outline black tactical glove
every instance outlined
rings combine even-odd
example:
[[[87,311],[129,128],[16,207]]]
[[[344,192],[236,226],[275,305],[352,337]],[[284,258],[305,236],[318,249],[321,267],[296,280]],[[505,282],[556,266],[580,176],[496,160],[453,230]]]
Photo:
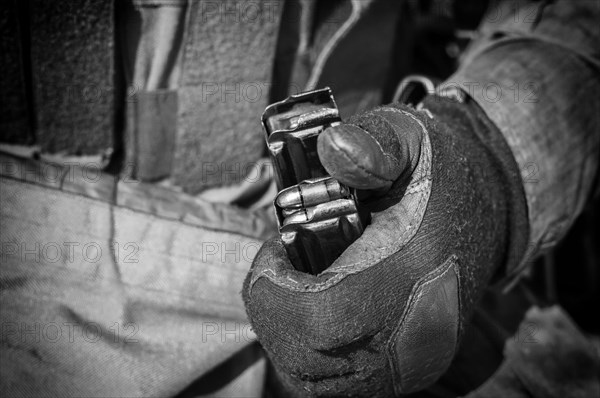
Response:
[[[519,171],[509,148],[498,130],[473,102],[461,103],[433,95],[425,101],[421,111],[399,105],[384,106],[353,118],[346,124],[326,130],[319,138],[319,155],[327,171],[342,182],[357,188],[372,190],[367,205],[372,212],[372,221],[363,234],[327,269],[317,276],[295,271],[279,239],[268,241],[259,252],[245,282],[243,293],[249,318],[276,371],[280,393],[289,396],[390,396],[413,392],[431,385],[445,372],[457,350],[462,331],[483,289],[511,263],[518,262],[524,253],[528,231],[525,198]]]

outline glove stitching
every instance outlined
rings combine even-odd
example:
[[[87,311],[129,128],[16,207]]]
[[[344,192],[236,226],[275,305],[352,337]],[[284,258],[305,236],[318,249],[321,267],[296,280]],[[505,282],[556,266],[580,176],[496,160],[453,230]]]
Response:
[[[352,124],[366,132],[376,143],[379,148],[386,159],[391,159],[396,167],[400,167],[400,161],[395,157],[385,151],[381,144],[371,133],[371,132],[355,124]],[[390,130],[394,130],[393,127],[389,121],[372,112],[367,112],[364,116],[369,116],[376,117],[386,123],[390,129]]]
[[[402,392],[402,379],[395,359],[396,357],[394,346],[406,318],[412,311],[415,305],[419,302],[425,291],[423,287],[432,282],[445,273],[452,267],[456,273],[457,283],[459,283],[460,279],[458,263],[458,255],[452,254],[440,265],[417,281],[413,287],[409,295],[408,304],[405,308],[396,327],[390,336],[387,345],[388,362],[392,371],[392,377],[394,384],[394,388],[396,391],[396,395],[400,396]],[[459,314],[460,312],[460,296],[459,298]],[[460,330],[460,325],[458,329]]]
[[[388,112],[400,114],[408,117],[412,119],[422,128],[423,134],[423,144],[428,139],[428,130],[424,122],[415,115],[414,114],[401,109],[386,106],[378,109],[378,111],[384,112]],[[421,178],[416,179],[411,182],[407,188],[407,192],[409,192],[412,186],[416,185],[424,178],[431,178],[431,167],[425,170],[425,175]],[[423,156],[428,164],[431,164],[431,152],[424,149],[428,146],[424,144],[421,152],[421,156]],[[424,170],[420,170],[417,166],[413,173],[417,173]]]

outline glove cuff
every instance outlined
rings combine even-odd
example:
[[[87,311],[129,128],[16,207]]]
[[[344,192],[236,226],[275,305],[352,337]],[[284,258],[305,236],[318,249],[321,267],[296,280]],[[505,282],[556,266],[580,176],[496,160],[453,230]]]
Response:
[[[422,108],[432,113],[437,121],[447,125],[457,134],[468,136],[474,136],[490,157],[490,165],[482,171],[486,179],[486,185],[492,188],[492,184],[503,188],[502,192],[506,201],[506,232],[507,240],[506,257],[494,276],[493,282],[501,281],[510,274],[510,270],[515,269],[524,257],[528,246],[529,231],[528,210],[520,169],[506,140],[499,129],[487,116],[477,103],[468,97],[460,100],[433,95],[426,98],[422,104]],[[481,167],[482,165],[473,162],[472,167]]]

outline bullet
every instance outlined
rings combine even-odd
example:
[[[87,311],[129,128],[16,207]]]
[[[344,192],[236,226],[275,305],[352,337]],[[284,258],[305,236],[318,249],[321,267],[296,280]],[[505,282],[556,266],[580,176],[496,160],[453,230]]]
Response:
[[[302,208],[284,208],[283,207],[282,212],[283,217],[287,217],[299,211],[302,211]]]
[[[330,118],[335,118],[339,117],[339,113],[337,109],[335,109],[324,107],[318,107],[320,108],[307,110],[306,112],[290,118],[289,121],[289,125],[291,129],[297,129],[301,127],[309,125],[316,120],[326,120]]]
[[[306,214],[305,210],[300,210],[288,216],[283,220],[283,226],[288,226],[286,225],[292,224],[303,223],[309,221],[308,215]]]
[[[297,209],[301,208],[303,203],[302,194],[298,184],[289,188],[282,190],[278,195],[276,199],[276,204],[283,209]]]
[[[276,204],[283,209],[298,209],[302,207],[308,207],[327,202],[343,198],[349,197],[350,194],[348,188],[332,178],[327,178],[316,182],[306,181],[283,190],[279,194],[276,199]]]

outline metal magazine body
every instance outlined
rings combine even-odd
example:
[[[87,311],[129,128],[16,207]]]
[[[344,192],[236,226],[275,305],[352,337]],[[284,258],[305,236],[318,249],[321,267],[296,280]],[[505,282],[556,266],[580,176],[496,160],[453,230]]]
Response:
[[[314,274],[322,272],[353,242],[361,235],[368,220],[360,211],[354,190],[340,183],[328,175],[318,158],[317,149],[317,139],[319,134],[329,127],[341,123],[339,113],[330,89],[326,88],[292,96],[283,101],[273,104],[266,108],[262,118],[267,144],[275,169],[275,174],[279,191],[274,202],[280,234],[290,260],[296,269]]]

